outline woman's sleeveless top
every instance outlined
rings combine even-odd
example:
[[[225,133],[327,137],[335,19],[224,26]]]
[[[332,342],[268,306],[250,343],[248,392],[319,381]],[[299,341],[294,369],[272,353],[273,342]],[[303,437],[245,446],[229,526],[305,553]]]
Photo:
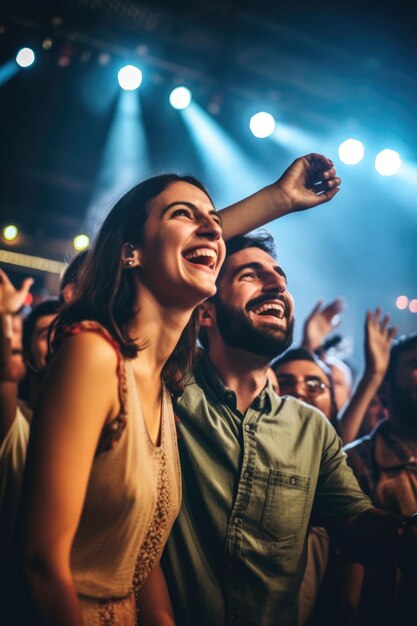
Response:
[[[104,427],[92,468],[80,521],[73,544],[71,555],[71,568],[77,592],[87,601],[115,599],[116,603],[139,589],[153,568],[159,561],[173,523],[179,511],[181,496],[181,479],[176,430],[170,394],[163,387],[160,446],[155,446],[150,439],[142,412],[131,362],[122,358],[117,344],[105,329],[94,322],[85,322],[66,328],[66,335],[82,332],[98,332],[115,347],[118,357],[118,372],[121,407],[120,416]]]

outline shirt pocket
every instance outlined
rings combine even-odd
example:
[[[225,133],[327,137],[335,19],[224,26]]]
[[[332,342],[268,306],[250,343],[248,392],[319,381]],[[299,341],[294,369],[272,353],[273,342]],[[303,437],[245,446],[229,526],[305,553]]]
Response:
[[[261,528],[276,540],[281,541],[296,537],[300,532],[304,524],[306,506],[310,483],[310,477],[300,475],[271,469],[269,475],[264,508],[261,523]]]

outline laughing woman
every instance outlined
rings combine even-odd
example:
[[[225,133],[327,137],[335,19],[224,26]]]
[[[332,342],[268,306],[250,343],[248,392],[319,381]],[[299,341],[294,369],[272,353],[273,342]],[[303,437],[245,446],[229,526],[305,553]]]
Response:
[[[76,298],[62,310],[55,328],[55,350],[32,424],[22,504],[24,572],[36,619],[42,625],[67,626],[134,625],[138,607],[141,624],[170,625],[174,623],[169,597],[159,565],[160,555],[180,506],[181,482],[171,395],[180,393],[197,335],[194,307],[215,293],[215,281],[225,254],[219,217],[204,187],[193,178],[166,174],[137,185],[118,202],[105,221],[84,266]],[[224,211],[228,236],[246,231],[282,214],[320,204],[335,195],[338,182],[331,164],[323,157],[312,155],[296,161],[279,182],[248,200]],[[315,179],[320,178],[325,196],[316,196]]]

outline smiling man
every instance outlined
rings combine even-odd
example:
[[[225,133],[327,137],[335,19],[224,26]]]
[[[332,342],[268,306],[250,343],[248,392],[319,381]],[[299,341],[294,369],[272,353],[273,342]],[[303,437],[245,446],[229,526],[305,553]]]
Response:
[[[294,398],[277,396],[267,378],[268,363],[292,344],[293,300],[288,290],[285,273],[276,261],[272,237],[239,236],[228,241],[226,259],[217,281],[218,293],[200,307],[204,350],[183,395],[175,404],[179,422],[179,444],[183,476],[183,505],[166,550],[164,566],[177,621],[182,626],[218,626],[238,624],[242,626],[289,626],[296,623],[297,600],[306,560],[306,539],[312,509],[328,527],[332,526],[341,541],[356,547],[366,525],[375,512],[347,465],[335,430],[320,411]],[[401,520],[389,517],[382,522],[384,541],[389,545]],[[368,544],[368,557],[374,552]]]

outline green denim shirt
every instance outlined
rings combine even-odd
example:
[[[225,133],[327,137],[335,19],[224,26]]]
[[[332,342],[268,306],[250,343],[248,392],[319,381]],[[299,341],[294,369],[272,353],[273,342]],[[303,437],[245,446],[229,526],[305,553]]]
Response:
[[[236,394],[223,384],[207,357],[203,357],[175,408],[178,419],[179,445],[183,477],[183,500],[181,509],[166,548],[163,564],[178,626],[285,626],[295,624],[298,594],[305,566],[307,530],[313,508],[322,517],[358,515],[372,506],[369,499],[364,495],[346,462],[341,443],[332,426],[319,411],[293,398],[276,396],[270,383],[243,416],[236,407]]]

